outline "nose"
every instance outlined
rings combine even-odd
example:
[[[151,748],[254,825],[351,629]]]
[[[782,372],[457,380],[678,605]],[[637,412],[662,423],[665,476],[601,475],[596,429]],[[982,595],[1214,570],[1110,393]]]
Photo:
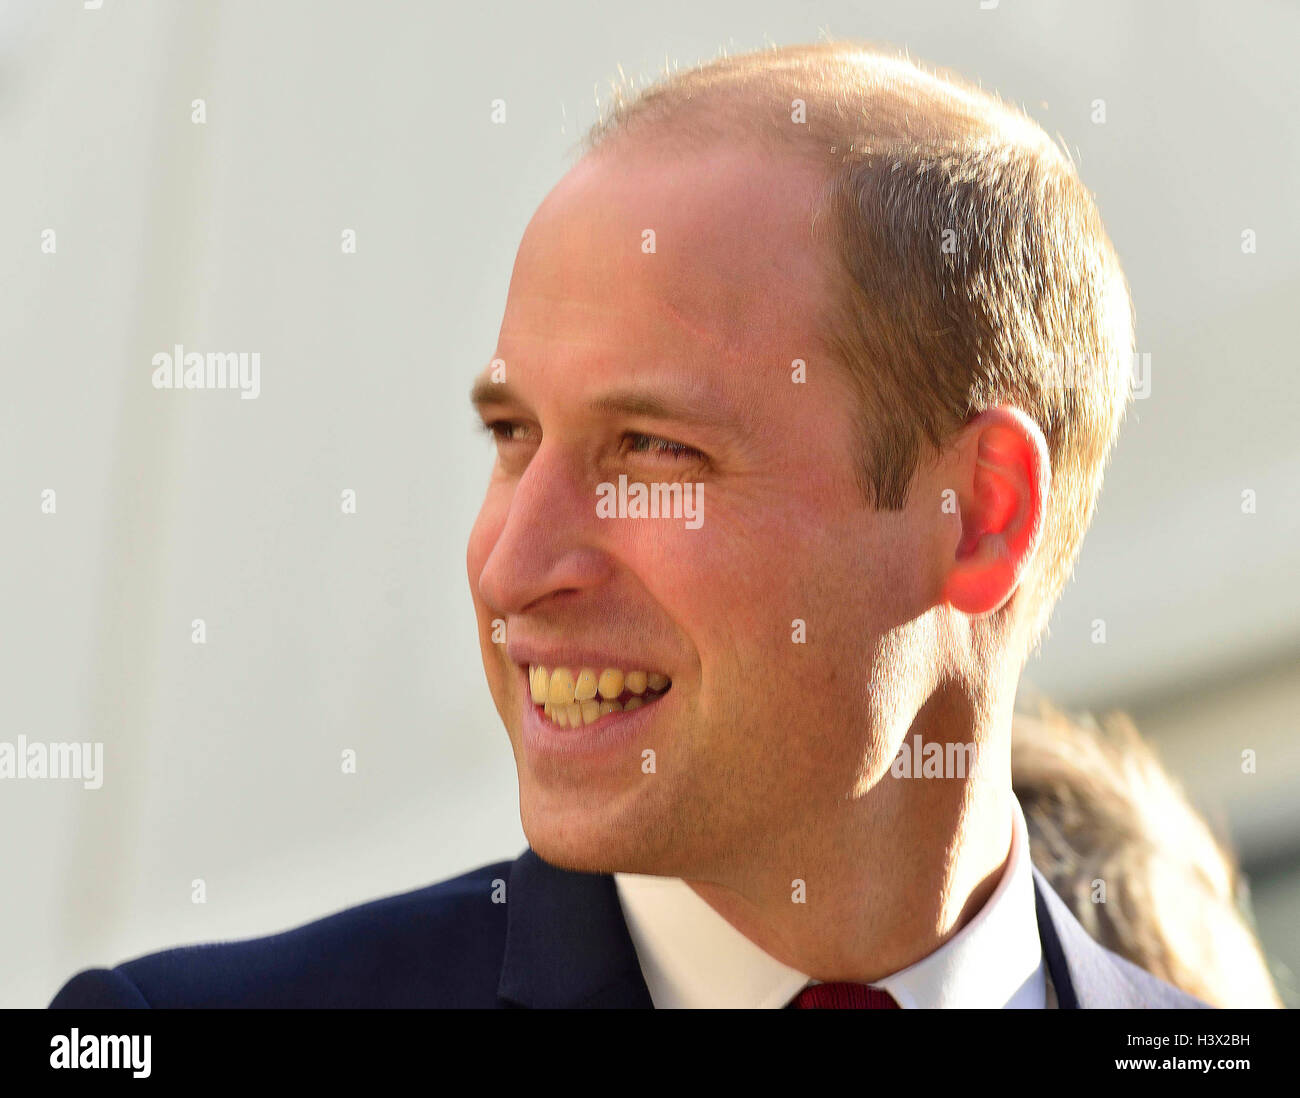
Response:
[[[486,605],[506,614],[519,614],[548,600],[593,590],[609,579],[613,563],[601,545],[595,486],[587,484],[581,468],[559,449],[543,442],[514,486],[504,521],[477,580],[478,592]]]

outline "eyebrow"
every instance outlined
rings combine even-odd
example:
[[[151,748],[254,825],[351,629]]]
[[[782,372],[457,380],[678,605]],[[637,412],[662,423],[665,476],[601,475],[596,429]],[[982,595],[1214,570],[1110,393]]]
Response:
[[[593,412],[610,415],[619,414],[694,424],[706,427],[734,426],[735,417],[703,406],[684,392],[679,395],[662,393],[647,389],[627,388],[607,392],[590,400],[586,406]],[[471,394],[471,402],[480,411],[487,406],[525,403],[507,382],[494,382],[488,377],[480,377],[474,384]]]
[[[481,410],[484,406],[502,404],[523,403],[507,382],[494,382],[490,377],[480,376],[475,380],[470,395],[471,402],[474,407]]]

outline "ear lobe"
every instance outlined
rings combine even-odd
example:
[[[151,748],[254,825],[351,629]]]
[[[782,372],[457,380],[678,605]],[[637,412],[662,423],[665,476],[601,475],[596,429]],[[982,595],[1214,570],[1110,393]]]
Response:
[[[1039,544],[1050,483],[1050,467],[1045,440],[1037,426],[1016,408],[998,407],[978,415],[962,432],[968,436],[957,447],[964,463],[962,482],[968,486],[959,496],[960,535],[943,586],[944,601],[965,614],[986,615],[1002,607],[1014,593]]]

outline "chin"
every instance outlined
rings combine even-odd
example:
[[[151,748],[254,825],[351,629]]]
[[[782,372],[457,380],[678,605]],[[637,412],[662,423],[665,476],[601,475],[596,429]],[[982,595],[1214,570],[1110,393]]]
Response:
[[[558,835],[550,828],[526,828],[525,833],[532,850],[545,861],[558,868],[585,873],[640,872],[628,867],[635,863],[635,857],[629,857],[625,842],[587,841],[580,837]]]
[[[642,828],[630,827],[625,819],[614,824],[607,818],[588,811],[576,812],[571,809],[558,814],[544,809],[523,807],[521,811],[521,823],[530,847],[543,860],[558,868],[587,873],[606,873],[671,874],[671,870],[663,867],[655,844],[649,841]]]

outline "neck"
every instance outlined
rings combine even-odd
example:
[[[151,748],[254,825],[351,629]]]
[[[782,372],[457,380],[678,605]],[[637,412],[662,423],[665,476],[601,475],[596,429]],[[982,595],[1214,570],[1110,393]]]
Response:
[[[687,881],[693,890],[753,943],[789,967],[823,981],[875,982],[933,953],[978,913],[998,884],[1010,853],[1012,818],[1009,756],[1011,711],[990,713],[977,729],[970,708],[957,695],[939,691],[924,705],[901,739],[911,752],[910,766],[888,769],[860,795],[839,798],[800,819],[799,826],[765,845],[762,860],[736,866],[723,879]],[[946,765],[960,753],[945,750],[953,742],[976,743],[977,765],[965,779],[948,775]],[[915,749],[917,737],[944,750],[944,777],[924,766]],[[936,764],[932,747],[923,756]]]

